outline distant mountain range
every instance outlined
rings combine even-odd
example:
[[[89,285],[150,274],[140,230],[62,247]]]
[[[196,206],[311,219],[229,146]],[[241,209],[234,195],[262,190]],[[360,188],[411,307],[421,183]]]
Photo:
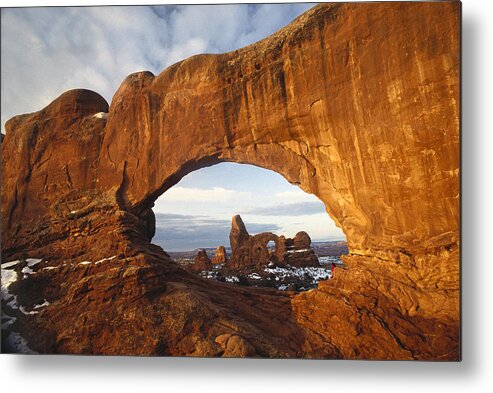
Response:
[[[327,241],[325,242],[312,242],[311,246],[315,252],[319,257],[326,256],[338,256],[343,255],[348,253],[347,243],[344,241]],[[215,256],[215,248],[211,247],[203,247],[205,248],[196,249],[188,251],[179,251],[167,252],[173,259],[194,259],[200,249],[204,249],[210,257]],[[231,250],[230,247],[226,247],[226,251],[229,258]]]

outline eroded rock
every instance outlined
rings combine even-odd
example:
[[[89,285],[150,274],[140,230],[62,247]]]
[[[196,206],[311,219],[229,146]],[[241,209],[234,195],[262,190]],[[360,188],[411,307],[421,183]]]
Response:
[[[25,283],[52,272],[57,274],[32,286],[18,285],[18,290],[37,298],[51,293],[53,304],[32,318],[19,314],[19,324],[30,337],[38,352],[190,355],[219,356],[222,350],[213,339],[238,330],[261,356],[372,358],[452,359],[459,358],[459,84],[460,2],[363,3],[319,4],[268,38],[242,49],[218,55],[198,55],[173,65],[157,76],[145,71],[128,76],[114,95],[110,108],[100,95],[83,89],[66,92],[40,111],[10,118],[2,144],[2,262],[20,258],[25,254],[46,259],[54,269],[26,279]],[[291,297],[279,293],[205,281],[176,267],[160,248],[149,244],[152,222],[149,210],[156,198],[193,170],[225,161],[253,164],[276,171],[292,183],[319,197],[348,239],[347,267],[318,289]],[[83,261],[98,261],[110,256],[118,257],[105,264],[69,267]],[[248,236],[239,223],[232,244]]]
[[[227,261],[227,255],[226,250],[224,246],[218,246],[216,249],[214,257],[212,259],[212,263],[215,264],[225,264]]]
[[[196,256],[192,265],[190,265],[190,269],[195,272],[206,271],[211,270],[212,268],[212,263],[207,253],[204,249],[202,249],[198,251]]]
[[[318,259],[311,247],[311,240],[309,236],[306,232],[301,232],[297,233],[294,239],[287,238],[268,232],[258,234],[250,236],[240,216],[234,215],[232,221],[232,227],[230,235],[231,245],[231,259],[227,266],[228,270],[239,271],[250,268],[260,271],[267,266],[284,266],[288,264],[292,266],[320,266]],[[268,246],[270,242],[274,242],[274,249],[270,250]]]

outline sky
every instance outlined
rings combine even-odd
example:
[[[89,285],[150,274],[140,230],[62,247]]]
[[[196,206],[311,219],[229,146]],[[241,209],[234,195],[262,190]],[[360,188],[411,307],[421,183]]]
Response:
[[[84,88],[94,90],[110,101],[121,82],[130,73],[145,70],[158,74],[168,66],[195,54],[204,53],[220,53],[240,48],[268,36],[314,5],[309,3],[282,4],[254,4],[110,7],[71,7],[3,8],[1,14],[1,120],[3,133],[5,121],[15,115],[39,110],[65,91],[74,88]],[[228,245],[231,215],[241,214],[250,233],[270,231],[292,237],[299,230],[306,230],[315,241],[345,238],[326,213],[323,204],[316,198],[291,185],[281,176],[274,172],[248,165],[222,163],[190,174],[156,201],[157,232],[154,242],[171,251],[210,247],[220,244]]]
[[[63,7],[3,8],[1,14],[1,114],[2,130],[6,120],[15,115],[39,110],[69,88],[86,88],[98,92],[109,102],[123,79],[130,73],[145,70],[158,74],[169,65],[199,53],[220,53],[236,49],[260,40],[284,26],[313,5],[306,3],[291,4],[254,4],[162,6],[106,7]]]
[[[293,238],[298,231],[306,231],[314,241],[340,240],[346,238],[326,212],[324,204],[314,195],[306,193],[296,186],[292,185],[278,173],[251,165],[231,163],[221,163],[216,165],[195,171],[184,177],[181,181],[158,198],[153,209],[156,215],[156,235],[153,242],[170,251],[192,250],[203,247],[229,246],[229,234],[231,227],[231,219],[233,215],[240,214],[249,233],[271,232]]]

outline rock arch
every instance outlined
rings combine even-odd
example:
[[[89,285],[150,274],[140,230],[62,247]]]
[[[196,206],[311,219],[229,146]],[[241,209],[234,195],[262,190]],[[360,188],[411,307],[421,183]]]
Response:
[[[351,269],[313,294],[298,296],[292,303],[306,332],[321,332],[317,323],[329,323],[331,315],[340,315],[343,305],[327,305],[324,296],[342,296],[336,287],[349,286],[362,296],[348,300],[354,304],[369,304],[377,297],[399,310],[399,317],[386,311],[366,311],[366,322],[359,322],[370,336],[380,320],[398,319],[396,331],[384,324],[396,342],[391,353],[404,357],[456,357],[458,353],[459,116],[458,97],[459,53],[459,4],[455,2],[431,3],[351,3],[318,5],[273,35],[253,45],[226,54],[194,56],[170,67],[157,76],[145,71],[127,76],[109,106],[97,93],[81,90],[67,92],[39,112],[14,117],[6,125],[6,135],[2,142],[3,187],[2,192],[2,254],[6,259],[30,250],[56,258],[108,257],[109,252],[127,257],[158,252],[147,243],[153,227],[150,209],[154,200],[191,171],[223,161],[253,164],[275,171],[323,201],[330,215],[346,234],[351,255],[346,260]],[[325,336],[345,358],[372,354],[362,338],[344,339],[347,327],[341,323]],[[420,343],[417,333],[410,338],[400,335],[411,317],[416,331],[435,331],[441,323],[448,327],[443,343]],[[307,304],[324,310],[319,322],[302,317]],[[322,350],[311,345],[312,354]]]
[[[456,112],[457,80],[445,76],[458,65],[457,39],[443,39],[436,52],[425,43],[409,40],[426,23],[435,23],[434,15],[417,18],[427,11],[409,6],[401,7],[399,16],[412,22],[412,29],[402,36],[393,24],[383,25],[394,20],[393,11],[383,8],[379,11],[378,30],[394,38],[385,41],[383,48],[374,48],[362,39],[374,26],[369,22],[344,30],[343,5],[331,5],[316,8],[300,17],[296,22],[257,44],[221,55],[198,55],[172,66],[156,77],[147,72],[130,75],[116,93],[111,104],[100,156],[100,169],[109,185],[122,178],[124,169],[131,180],[126,194],[132,207],[144,206],[191,170],[223,161],[229,161],[256,165],[279,172],[289,181],[318,196],[325,204],[329,213],[345,232],[351,249],[371,254],[378,250],[423,248],[430,238],[439,237],[440,246],[457,241],[448,224],[458,222],[457,202],[458,118],[447,114]],[[425,107],[430,95],[421,88],[427,83],[442,103],[431,114]],[[413,61],[406,62],[392,55],[394,51],[415,53]],[[399,69],[399,75],[380,78],[387,66]],[[352,5],[352,13],[356,19],[366,8]],[[431,171],[437,171],[441,188],[436,188]],[[395,116],[389,116],[395,106],[401,109]],[[416,97],[423,105],[414,105]]]

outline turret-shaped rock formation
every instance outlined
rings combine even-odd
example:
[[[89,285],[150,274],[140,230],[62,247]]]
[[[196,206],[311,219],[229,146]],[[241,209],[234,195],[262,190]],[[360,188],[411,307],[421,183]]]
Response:
[[[257,234],[253,236],[249,235],[243,222],[239,215],[234,215],[232,221],[232,227],[230,235],[231,245],[231,259],[227,267],[232,270],[241,270],[245,268],[250,268],[261,269],[269,264],[273,265],[282,266],[289,264],[293,266],[320,266],[317,258],[314,252],[311,248],[311,240],[309,236],[306,232],[301,232],[297,233],[294,239],[287,238],[268,232]],[[275,247],[274,251],[269,250],[268,245],[273,240]]]
[[[250,236],[240,215],[234,215],[232,219],[232,225],[229,238],[230,238],[230,244],[232,251],[235,250],[242,244],[249,239]]]

